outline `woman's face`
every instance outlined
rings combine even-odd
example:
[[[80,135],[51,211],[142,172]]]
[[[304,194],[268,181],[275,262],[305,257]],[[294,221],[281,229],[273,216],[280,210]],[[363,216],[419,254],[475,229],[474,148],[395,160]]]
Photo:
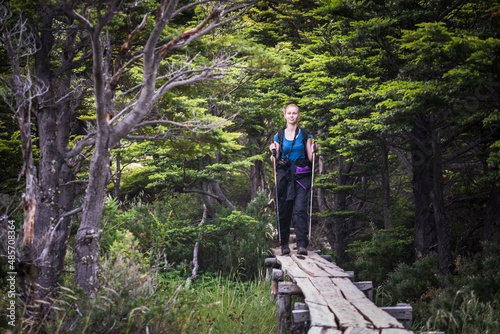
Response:
[[[300,113],[297,107],[290,107],[286,109],[284,116],[287,121],[287,123],[293,124],[297,123],[297,122],[300,117]]]

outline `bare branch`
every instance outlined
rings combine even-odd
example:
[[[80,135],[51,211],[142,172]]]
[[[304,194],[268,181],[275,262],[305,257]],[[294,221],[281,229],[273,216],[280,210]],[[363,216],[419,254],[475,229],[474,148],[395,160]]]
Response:
[[[111,87],[117,87],[118,83],[120,77],[123,73],[126,67],[138,59],[142,57],[142,54],[134,56],[133,58],[124,65],[123,64],[123,56],[127,53],[128,47],[131,41],[136,34],[146,26],[147,20],[149,16],[149,13],[146,13],[141,23],[129,34],[127,36],[125,40],[120,49],[119,54],[115,62],[113,73],[113,77],[111,78],[110,83]]]
[[[193,267],[192,274],[186,281],[186,287],[189,287],[190,284],[192,280],[193,280],[197,277],[199,268],[198,257],[199,244],[200,244],[199,240],[195,242],[195,246],[193,252]],[[207,218],[208,214],[208,211],[206,206],[204,203],[203,207],[204,207],[202,218],[198,226],[201,227],[204,223]],[[203,235],[200,230],[198,234],[198,239],[202,239]]]
[[[180,34],[176,37],[163,46],[158,53],[158,58],[161,59],[170,51],[172,50],[181,39],[187,39],[192,36],[200,37],[199,33],[208,22],[213,19],[216,20],[222,11],[222,8],[216,8],[212,13],[205,18],[197,27],[186,31]]]
[[[65,5],[64,10],[68,15],[69,16],[82,24],[82,25],[85,29],[89,30],[93,29],[93,25],[92,24],[88,19],[77,12],[74,8],[69,8],[67,5],[66,7]]]
[[[48,230],[49,235],[47,236],[43,247],[42,246],[43,251],[41,252],[39,258],[36,260],[39,261],[43,264],[49,252],[55,236],[55,233],[58,228],[64,220],[66,218],[77,213],[81,212],[83,210],[83,206],[78,208],[74,209],[65,213],[60,216],[58,221],[55,225],[51,226],[49,232]]]
[[[86,147],[92,145],[94,145],[95,141],[95,134],[91,134],[85,139],[77,143],[73,149],[69,151],[64,155],[64,159],[69,159],[76,156],[81,153],[82,150]]]

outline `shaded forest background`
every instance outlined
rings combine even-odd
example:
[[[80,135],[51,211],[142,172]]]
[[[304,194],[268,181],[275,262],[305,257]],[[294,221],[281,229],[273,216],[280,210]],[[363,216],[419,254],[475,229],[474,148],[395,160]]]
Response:
[[[276,244],[272,170],[268,147],[276,131],[283,126],[282,107],[293,102],[301,108],[302,124],[320,144],[314,191],[311,249],[332,255],[338,265],[375,284],[378,306],[407,302],[414,307],[413,330],[443,330],[447,333],[494,333],[500,331],[499,293],[500,289],[500,174],[500,1],[375,0],[198,2],[180,1],[115,1],[1,1],[0,100],[0,193],[2,246],[1,311],[7,310],[8,272],[16,271],[16,326],[2,316],[0,327],[15,332],[170,332],[271,333],[276,331],[275,304],[269,300],[267,283],[262,276],[264,260]],[[9,221],[16,225],[15,259],[9,258]]]

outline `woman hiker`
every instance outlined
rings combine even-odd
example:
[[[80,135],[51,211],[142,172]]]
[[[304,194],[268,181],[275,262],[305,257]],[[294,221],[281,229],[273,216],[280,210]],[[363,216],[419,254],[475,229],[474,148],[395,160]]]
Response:
[[[285,108],[284,117],[286,120],[286,126],[275,135],[274,141],[268,148],[277,156],[271,158],[276,168],[276,177],[278,216],[278,224],[282,255],[290,254],[289,241],[291,220],[293,215],[296,235],[297,253],[303,255],[307,255],[308,237],[309,230],[308,225],[308,214],[307,210],[308,200],[308,192],[311,186],[311,163],[313,156],[312,139],[307,131],[299,128],[298,122],[300,117],[300,112],[298,106],[294,104],[290,104]]]

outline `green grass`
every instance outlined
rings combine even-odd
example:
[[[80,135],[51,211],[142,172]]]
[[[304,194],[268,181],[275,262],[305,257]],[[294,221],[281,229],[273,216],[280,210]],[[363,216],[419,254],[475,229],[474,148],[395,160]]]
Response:
[[[184,327],[182,333],[277,333],[277,309],[276,302],[270,300],[271,283],[261,278],[256,281],[249,282],[233,281],[228,278],[203,278],[193,286],[193,294],[197,299],[197,304],[189,320]]]

